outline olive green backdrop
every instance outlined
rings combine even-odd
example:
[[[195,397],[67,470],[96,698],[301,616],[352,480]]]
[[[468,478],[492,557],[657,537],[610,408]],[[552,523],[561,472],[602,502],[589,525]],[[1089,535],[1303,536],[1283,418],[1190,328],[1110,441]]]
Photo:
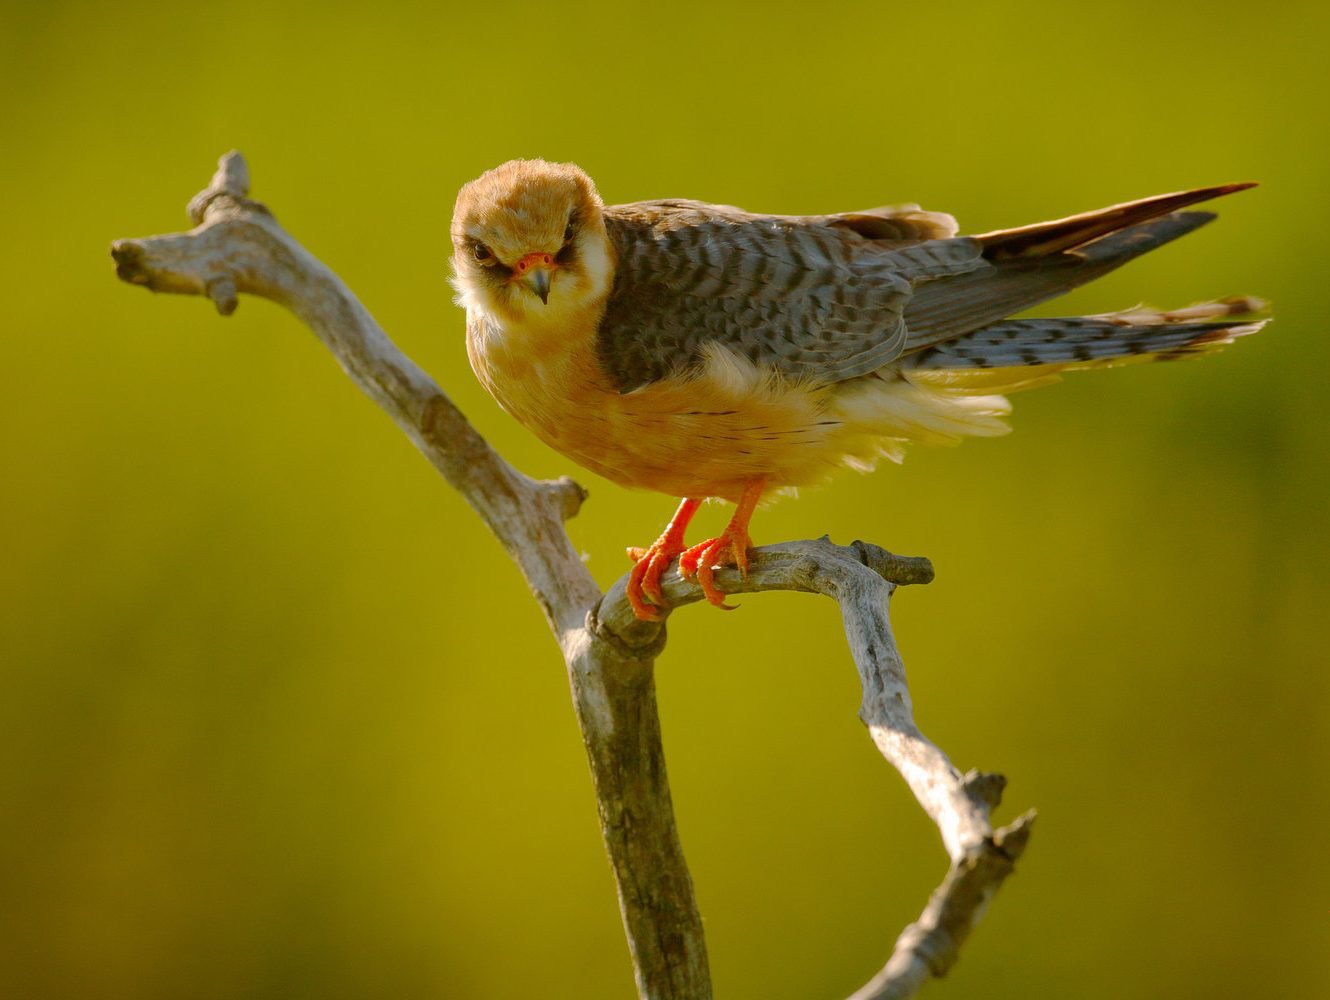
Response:
[[[1275,301],[1278,321],[1259,336],[1205,361],[1081,375],[1017,400],[1012,437],[929,452],[759,513],[755,539],[864,538],[936,561],[937,583],[899,593],[893,613],[924,728],[963,766],[1003,771],[1012,779],[1002,817],[1040,808],[1032,849],[935,997],[1324,997],[1330,989],[1327,710],[1327,226],[1330,222],[1329,16],[1323,3],[722,5],[414,4],[368,13],[361,4],[13,4],[0,15],[4,302],[0,365],[0,993],[21,998],[625,997],[633,984],[558,653],[519,577],[480,524],[289,314],[252,299],[227,321],[200,299],[153,296],[115,281],[109,240],[185,228],[184,205],[231,146],[247,153],[258,198],[342,277],[508,458],[537,476],[576,472],[504,415],[472,380],[446,278],[448,216],[461,183],[518,155],[577,160],[611,201],[682,195],[793,214],[916,200],[982,232],[1189,186],[1258,178],[1264,186],[1222,202],[1220,222],[1057,304],[1079,312],[1255,292]],[[857,684],[830,601],[767,594],[726,615],[694,607],[676,617],[658,679],[674,795],[723,997],[836,998],[866,980],[945,870],[938,838],[856,722]],[[673,503],[577,473],[592,498],[570,530],[603,585],[627,569],[622,548],[651,540]]]

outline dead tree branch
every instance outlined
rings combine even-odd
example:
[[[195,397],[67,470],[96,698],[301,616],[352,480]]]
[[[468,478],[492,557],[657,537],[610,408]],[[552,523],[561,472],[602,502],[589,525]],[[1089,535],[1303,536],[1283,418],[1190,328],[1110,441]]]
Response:
[[[481,438],[433,380],[400,352],[338,277],[285,232],[264,206],[248,198],[248,170],[241,155],[224,155],[210,185],[188,205],[195,228],[183,233],[114,242],[112,252],[120,279],[157,291],[207,296],[224,316],[234,312],[241,292],[267,298],[285,306],[310,327],[357,385],[384,409],[453,487],[465,497],[517,563],[542,609],[564,655],[577,716],[591,767],[603,836],[613,868],[639,995],[650,1000],[706,1000],[712,996],[704,934],[673,814],[655,700],[654,661],[665,643],[664,624],[637,621],[624,596],[624,578],[602,595],[570,543],[562,522],[577,514],[586,494],[573,480],[536,481],[513,469]],[[926,560],[897,557],[864,542],[841,548],[824,539],[763,547],[754,552],[748,579],[723,570],[717,580],[727,592],[791,590],[825,594],[838,602],[864,693],[860,714],[879,750],[899,772],[940,832],[952,866],[918,919],[901,934],[884,969],[851,1000],[910,997],[930,975],[941,976],[1026,845],[1032,813],[995,832],[988,820],[1004,786],[1001,776],[960,772],[915,726],[904,670],[887,618],[890,597],[897,585],[929,582],[933,571]],[[701,590],[672,573],[664,589],[674,608],[699,600]]]

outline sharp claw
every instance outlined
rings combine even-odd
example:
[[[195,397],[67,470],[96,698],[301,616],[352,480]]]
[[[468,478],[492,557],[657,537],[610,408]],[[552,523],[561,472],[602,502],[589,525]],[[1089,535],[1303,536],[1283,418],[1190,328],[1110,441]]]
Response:
[[[644,621],[662,621],[662,616],[658,611],[668,606],[661,583],[662,576],[679,550],[678,543],[663,537],[647,549],[632,547],[627,550],[629,556],[635,560],[635,566],[630,574],[626,587],[626,595],[636,617]]]
[[[649,606],[644,598],[643,589],[643,582],[650,564],[645,560],[638,560],[629,576],[625,589],[626,596],[636,617],[642,620],[651,620],[655,613]]]
[[[658,616],[654,608],[642,600],[641,595],[630,588],[625,592],[635,616],[640,620],[648,621],[657,620]]]
[[[664,597],[661,585],[661,577],[669,562],[664,552],[657,552],[652,556],[642,579],[642,590],[650,601],[658,607],[662,607],[667,603]]]
[[[697,581],[707,601],[714,606],[720,607],[724,605],[725,595],[714,586],[714,573],[711,563],[711,557],[709,556],[699,564],[697,575]]]
[[[748,566],[747,545],[736,541],[733,546],[733,550],[736,566],[744,579],[747,579],[748,573]]]
[[[699,567],[699,561],[695,549],[690,549],[681,554],[679,564],[678,571],[681,578],[687,580],[694,580],[697,575]]]
[[[659,621],[660,617],[656,609],[643,598],[640,581],[636,586],[631,579],[626,589],[626,595],[634,614],[639,620],[648,621]]]

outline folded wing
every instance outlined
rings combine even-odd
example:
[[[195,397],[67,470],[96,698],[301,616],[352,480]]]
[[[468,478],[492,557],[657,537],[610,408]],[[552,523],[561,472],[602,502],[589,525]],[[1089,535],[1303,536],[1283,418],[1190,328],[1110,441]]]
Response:
[[[1214,218],[1211,213],[1178,211],[1188,205],[1249,187],[1239,183],[1157,196],[1051,222],[959,238],[952,217],[908,206],[822,216],[761,216],[730,207],[674,199],[606,208],[606,225],[618,259],[615,282],[597,338],[597,360],[619,390],[628,393],[665,378],[685,377],[701,369],[715,349],[726,350],[761,369],[809,383],[828,384],[863,376],[904,357],[931,351],[929,368],[935,366],[946,345],[1101,276],[1144,253],[1192,231]],[[1033,329],[1008,325],[1001,334],[1033,335]],[[1094,348],[1097,353],[1116,341],[1106,336]]]
[[[888,364],[902,353],[909,333],[903,318],[916,282],[962,273],[981,264],[979,243],[969,238],[930,238],[950,230],[950,218],[912,208],[816,217],[756,216],[728,207],[670,200],[607,208],[606,223],[618,260],[615,282],[598,334],[597,353],[602,367],[622,392],[630,392],[664,378],[686,376],[704,365],[709,349],[723,348],[755,365],[793,379],[829,384],[862,375]]]

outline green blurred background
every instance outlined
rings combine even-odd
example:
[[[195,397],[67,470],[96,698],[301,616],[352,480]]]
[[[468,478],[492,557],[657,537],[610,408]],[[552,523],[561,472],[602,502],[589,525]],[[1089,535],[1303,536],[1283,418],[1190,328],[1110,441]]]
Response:
[[[1329,17],[1324,3],[924,4],[398,5],[370,14],[358,4],[13,4],[0,19],[6,317],[0,339],[0,518],[0,995],[24,998],[631,996],[632,981],[560,659],[518,574],[468,510],[289,314],[253,299],[224,321],[201,299],[153,296],[115,281],[109,241],[185,228],[184,205],[231,146],[249,156],[256,196],[342,277],[508,458],[537,476],[576,472],[592,498],[570,530],[603,585],[627,569],[622,548],[654,538],[673,501],[625,491],[572,468],[501,413],[470,376],[446,278],[448,220],[456,188],[488,167],[518,155],[577,160],[611,201],[684,195],[779,212],[818,212],[916,200],[982,232],[1189,186],[1258,178],[1264,186],[1221,203],[1222,221],[1057,304],[1066,313],[1256,292],[1275,301],[1278,322],[1215,359],[1083,375],[1016,400],[1014,436],[932,452],[776,506],[755,521],[758,543],[832,533],[934,558],[937,583],[900,593],[893,612],[923,726],[957,761],[1011,777],[1004,817],[1040,808],[1033,847],[936,997],[1330,996],[1326,610],[1328,324],[1323,234],[1330,218]],[[945,870],[938,838],[856,722],[857,685],[830,601],[767,594],[728,616],[695,607],[677,616],[658,680],[676,806],[706,919],[718,993],[724,997],[837,998],[867,979]]]

